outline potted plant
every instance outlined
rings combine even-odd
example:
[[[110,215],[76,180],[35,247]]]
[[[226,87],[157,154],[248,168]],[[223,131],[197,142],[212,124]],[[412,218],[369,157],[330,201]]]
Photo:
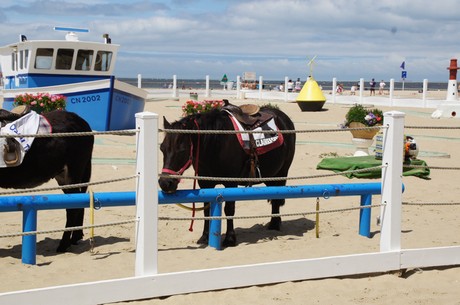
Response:
[[[375,126],[382,125],[383,121],[383,114],[382,110],[376,108],[372,109],[368,109],[363,106],[359,104],[355,104],[354,106],[350,108],[346,115],[344,124],[343,125],[344,128],[358,128],[371,127]],[[350,130],[354,138],[372,139],[379,130],[377,129],[365,129],[361,130]]]
[[[66,97],[62,95],[54,95],[47,93],[38,93],[36,94],[27,93],[21,94],[16,96],[14,100],[13,105],[15,107],[23,105],[29,106],[31,110],[33,110],[38,113],[49,112],[55,110],[64,110],[66,105]]]
[[[224,106],[224,102],[221,100],[206,100],[202,101],[188,100],[182,107],[183,116],[185,116],[206,112],[215,109],[220,109]]]

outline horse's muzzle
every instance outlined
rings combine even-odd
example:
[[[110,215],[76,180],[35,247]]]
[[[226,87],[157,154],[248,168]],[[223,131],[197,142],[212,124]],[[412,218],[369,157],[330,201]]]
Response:
[[[164,192],[169,193],[173,193],[176,191],[178,187],[179,179],[175,178],[162,177],[160,178],[159,179],[159,183],[160,187]]]

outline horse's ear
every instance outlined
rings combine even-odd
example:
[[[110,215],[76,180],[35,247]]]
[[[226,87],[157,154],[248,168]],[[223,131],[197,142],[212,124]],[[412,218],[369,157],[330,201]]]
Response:
[[[170,129],[171,125],[167,120],[166,117],[163,117],[164,120],[163,123],[165,129]]]

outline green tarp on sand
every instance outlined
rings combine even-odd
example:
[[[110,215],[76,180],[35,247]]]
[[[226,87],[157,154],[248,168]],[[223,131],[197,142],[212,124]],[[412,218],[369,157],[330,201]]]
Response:
[[[351,157],[329,158],[325,158],[317,165],[317,169],[330,170],[339,173],[339,172],[350,171],[360,169],[364,169],[379,166],[382,164],[382,160],[375,159],[375,156],[365,156],[363,157]],[[425,179],[430,179],[429,176],[430,172],[429,168],[417,168],[403,167],[403,176],[414,176]],[[370,171],[343,174],[349,178],[381,178],[381,167]],[[404,165],[408,165],[427,166],[426,162],[419,159],[415,159],[404,163]]]

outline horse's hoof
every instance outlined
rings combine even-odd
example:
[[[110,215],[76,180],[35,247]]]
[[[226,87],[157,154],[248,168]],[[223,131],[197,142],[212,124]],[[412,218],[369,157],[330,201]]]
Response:
[[[63,243],[61,242],[56,250],[57,253],[64,253],[68,251],[70,247],[70,244],[68,243]]]
[[[73,235],[71,239],[71,243],[72,245],[76,245],[80,242],[79,241],[83,239],[83,235],[79,236],[77,236]]]
[[[76,245],[80,242],[79,241],[83,239],[84,235],[82,230],[75,230],[77,231],[73,231],[70,238],[70,242],[72,245]]]
[[[197,244],[204,245],[208,245],[208,236],[207,234],[203,234],[199,239],[197,242]]]
[[[279,217],[276,217],[272,218],[268,226],[268,229],[271,230],[275,230],[279,231],[281,228],[281,218]]]
[[[230,236],[226,236],[222,243],[222,247],[226,248],[227,247],[235,247],[237,244],[236,240],[236,236],[234,235]]]

